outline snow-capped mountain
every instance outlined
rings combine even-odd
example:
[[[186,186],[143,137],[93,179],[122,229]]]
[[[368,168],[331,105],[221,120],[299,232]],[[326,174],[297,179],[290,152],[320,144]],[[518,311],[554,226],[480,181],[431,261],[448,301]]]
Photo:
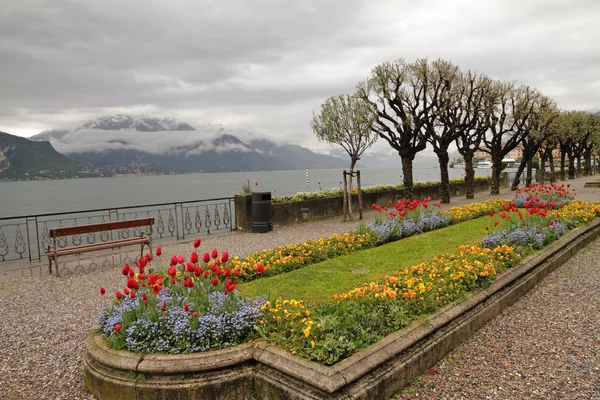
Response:
[[[143,115],[131,115],[117,114],[117,115],[100,118],[92,121],[88,121],[76,130],[101,130],[124,131],[154,132],[163,131],[191,131],[196,130],[191,126],[182,122],[180,122],[173,118],[160,118]]]
[[[56,130],[43,132],[30,138],[37,141],[48,140],[56,150],[74,160],[92,169],[169,173],[170,172],[231,172],[257,170],[278,170],[301,169],[310,164],[312,168],[329,168],[346,167],[347,161],[339,158],[318,154],[299,146],[286,145],[280,146],[263,139],[246,143],[236,136],[256,137],[250,132],[232,130],[222,125],[206,125],[195,127],[172,118],[161,118],[146,116],[115,115],[90,121],[71,131]]]

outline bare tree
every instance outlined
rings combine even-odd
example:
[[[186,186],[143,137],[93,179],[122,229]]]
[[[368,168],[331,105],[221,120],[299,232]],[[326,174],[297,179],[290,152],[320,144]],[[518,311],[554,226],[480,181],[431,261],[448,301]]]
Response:
[[[430,96],[432,102],[436,101],[435,107],[431,110],[433,115],[425,120],[428,134],[427,138],[438,158],[440,170],[441,185],[440,190],[441,198],[444,203],[450,203],[450,190],[448,165],[449,161],[448,149],[458,136],[461,128],[464,124],[465,105],[462,103],[465,99],[465,93],[468,89],[461,80],[461,73],[458,67],[447,61],[438,60],[431,63],[430,67],[420,69],[420,73],[429,73],[428,81],[432,82]]]
[[[429,72],[430,66],[425,58],[410,64],[401,59],[395,61],[382,63],[374,68],[369,79],[358,84],[358,95],[369,103],[376,116],[375,122],[372,129],[378,136],[387,141],[390,146],[398,152],[402,161],[403,181],[406,198],[412,198],[414,186],[413,179],[413,162],[416,154],[426,148],[428,136],[435,121],[436,116],[434,111],[437,107],[438,97],[442,88],[446,83],[440,80],[436,81],[431,81]]]
[[[523,155],[516,174],[511,186],[511,190],[516,190],[519,184],[521,175],[525,169],[527,170],[525,183],[527,187],[532,181],[532,161],[538,151],[544,142],[550,139],[559,132],[556,123],[557,119],[560,113],[554,101],[550,98],[538,92],[534,97],[533,109],[531,114],[527,121],[523,126],[523,137],[522,141],[523,149]],[[539,168],[544,168],[543,160],[542,163]]]
[[[347,199],[349,214],[352,215],[352,204],[351,200],[352,190],[352,176],[356,164],[364,152],[376,141],[377,137],[372,131],[372,127],[375,117],[371,110],[370,105],[356,95],[339,95],[328,98],[321,106],[321,114],[314,115],[310,124],[317,138],[328,143],[340,145],[348,154],[350,158],[350,176],[347,189]]]
[[[537,92],[527,86],[515,88],[513,83],[497,82],[494,86],[495,107],[491,117],[490,129],[483,139],[486,148],[484,150],[490,154],[492,159],[492,175],[491,194],[499,194],[500,175],[502,167],[502,160],[506,155],[520,144],[527,132],[527,123],[533,111],[534,103]]]
[[[463,158],[465,165],[466,198],[474,199],[474,179],[475,173],[473,165],[474,154],[479,149],[482,140],[489,127],[491,112],[490,91],[494,80],[484,75],[478,75],[469,71],[460,78],[458,103],[456,108],[448,108],[449,112],[441,113],[440,117],[444,124],[454,125],[457,132],[455,141],[459,152]]]

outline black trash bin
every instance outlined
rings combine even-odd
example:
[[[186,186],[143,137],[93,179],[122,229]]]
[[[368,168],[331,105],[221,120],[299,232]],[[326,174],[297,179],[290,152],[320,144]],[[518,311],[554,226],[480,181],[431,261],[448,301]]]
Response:
[[[257,233],[266,233],[272,230],[272,213],[271,192],[252,192],[252,203],[251,207],[252,217],[251,231]]]

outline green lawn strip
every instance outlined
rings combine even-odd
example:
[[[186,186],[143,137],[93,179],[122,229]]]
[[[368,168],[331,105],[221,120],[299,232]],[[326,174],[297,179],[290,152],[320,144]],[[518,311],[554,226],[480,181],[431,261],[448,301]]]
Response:
[[[421,263],[433,257],[455,250],[461,245],[478,244],[486,234],[485,228],[490,222],[489,217],[482,217],[477,219],[407,238],[381,246],[328,260],[287,273],[261,279],[238,285],[239,289],[243,296],[254,298],[260,296],[268,296],[273,299],[280,297],[289,299],[304,300],[308,305],[330,300],[334,294],[349,291],[366,282],[370,282],[404,268]],[[351,272],[361,268],[369,272],[357,273]]]

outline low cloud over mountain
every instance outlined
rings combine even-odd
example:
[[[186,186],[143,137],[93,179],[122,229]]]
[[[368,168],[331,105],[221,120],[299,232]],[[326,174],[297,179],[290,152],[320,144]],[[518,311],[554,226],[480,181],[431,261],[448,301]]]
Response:
[[[160,118],[144,116],[115,115],[88,122],[71,131],[46,131],[30,138],[35,141],[48,140],[57,151],[73,159],[90,167],[104,168],[125,166],[132,170],[141,168],[146,172],[206,172],[301,169],[310,164],[314,168],[332,168],[345,166],[345,160],[315,153],[300,146],[286,145],[281,146],[266,140],[262,140],[246,143],[237,137],[254,137],[250,132],[232,130],[216,125],[207,125],[196,128],[171,118]]]

